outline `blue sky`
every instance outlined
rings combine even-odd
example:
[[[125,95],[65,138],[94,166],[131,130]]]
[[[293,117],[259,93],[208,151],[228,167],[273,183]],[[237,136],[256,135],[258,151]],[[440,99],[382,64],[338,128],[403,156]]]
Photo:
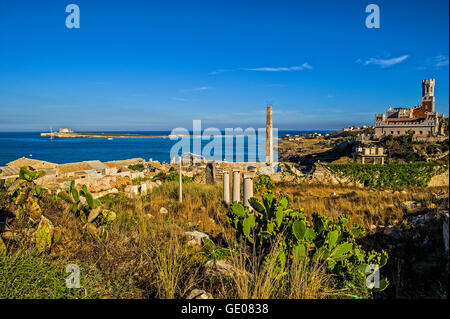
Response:
[[[264,127],[265,107],[268,103],[274,106],[274,125],[280,129],[335,129],[350,125],[373,124],[374,113],[382,113],[388,107],[414,106],[420,102],[422,78],[436,78],[436,111],[449,115],[449,30],[448,1],[353,0],[285,1],[246,0],[234,1],[100,1],[96,0],[46,1],[0,0],[0,131],[50,130],[49,128],[69,127],[78,130],[170,130],[178,126],[192,128],[192,119],[201,119],[204,127]],[[369,29],[365,27],[366,5],[374,3],[380,7],[380,29]],[[80,7],[80,29],[68,29],[65,25],[67,14],[64,9],[72,2]]]

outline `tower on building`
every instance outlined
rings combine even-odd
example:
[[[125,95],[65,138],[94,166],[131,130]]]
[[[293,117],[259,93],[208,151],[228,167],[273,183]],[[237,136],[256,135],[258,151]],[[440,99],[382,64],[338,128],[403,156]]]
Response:
[[[435,79],[424,79],[426,80],[422,80],[422,91],[421,106],[425,108],[425,112],[435,112],[435,98],[434,93],[435,83]]]

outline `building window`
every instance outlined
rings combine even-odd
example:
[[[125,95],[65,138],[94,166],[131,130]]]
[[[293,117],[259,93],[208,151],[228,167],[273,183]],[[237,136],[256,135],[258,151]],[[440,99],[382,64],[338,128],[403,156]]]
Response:
[[[397,134],[400,135],[400,131],[397,131]]]
[[[420,135],[424,134],[423,133],[423,131],[420,131]]]
[[[391,134],[394,134],[394,131],[391,131]]]

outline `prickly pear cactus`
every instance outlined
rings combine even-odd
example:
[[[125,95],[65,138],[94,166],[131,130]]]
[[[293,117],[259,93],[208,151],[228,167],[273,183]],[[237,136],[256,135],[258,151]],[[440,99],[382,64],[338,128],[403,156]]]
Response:
[[[46,252],[50,250],[52,245],[53,233],[53,226],[49,220],[43,216],[42,215],[36,234],[36,246],[39,252]]]
[[[231,212],[227,215],[227,221],[236,231],[236,237],[244,238],[248,245],[263,254],[268,254],[274,242],[280,242],[281,250],[278,263],[280,272],[282,272],[285,265],[290,262],[321,262],[327,265],[328,271],[336,275],[342,282],[346,282],[350,277],[357,277],[357,281],[364,282],[368,265],[377,265],[379,269],[386,264],[388,257],[386,252],[366,252],[355,241],[364,234],[364,228],[358,225],[349,226],[349,217],[344,214],[333,220],[318,213],[312,213],[312,224],[305,218],[303,210],[297,210],[289,209],[289,196],[282,195],[277,199],[268,191],[262,196],[262,201],[256,198],[251,198],[249,202],[253,210],[251,211],[240,203],[233,203]],[[382,279],[378,291],[385,289],[389,284],[386,279]]]

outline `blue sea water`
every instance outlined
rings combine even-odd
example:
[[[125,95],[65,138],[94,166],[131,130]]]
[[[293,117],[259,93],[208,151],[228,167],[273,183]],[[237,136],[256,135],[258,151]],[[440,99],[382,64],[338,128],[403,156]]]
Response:
[[[151,159],[161,161],[170,162],[170,150],[180,139],[172,140],[168,137],[122,138],[114,138],[110,140],[103,138],[56,138],[51,140],[47,137],[41,137],[39,132],[0,132],[0,166],[4,166],[9,162],[22,157],[27,157],[57,163],[64,163],[91,160],[107,161],[128,159],[140,157],[146,160]],[[203,154],[209,159],[222,159],[238,161],[249,161],[254,158],[258,161],[265,161],[265,136],[256,136],[256,149],[248,146],[248,137],[245,137],[245,143],[240,147],[236,147],[236,137],[222,137],[222,152]],[[314,132],[325,134],[331,131],[297,131],[279,130],[278,137],[288,134],[309,133]],[[170,131],[154,131],[150,132],[109,132],[112,133],[124,133],[168,135]],[[199,137],[190,137],[191,152],[194,139],[199,139],[202,144],[202,150],[211,140],[203,140]],[[224,147],[232,141],[234,142],[234,147]]]

